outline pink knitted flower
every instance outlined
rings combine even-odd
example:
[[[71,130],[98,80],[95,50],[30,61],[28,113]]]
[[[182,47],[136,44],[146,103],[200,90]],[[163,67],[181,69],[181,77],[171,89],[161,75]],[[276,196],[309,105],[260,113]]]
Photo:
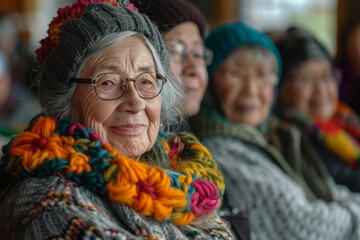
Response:
[[[133,10],[137,12],[139,12],[137,8],[131,3],[124,6],[126,7]]]
[[[218,192],[218,188],[212,183],[208,181],[200,179],[196,179],[193,183],[190,184],[196,189],[196,192],[192,195],[191,200],[191,204],[190,208],[191,210],[194,214],[195,218],[199,218],[205,215],[207,215],[216,209],[219,205]]]

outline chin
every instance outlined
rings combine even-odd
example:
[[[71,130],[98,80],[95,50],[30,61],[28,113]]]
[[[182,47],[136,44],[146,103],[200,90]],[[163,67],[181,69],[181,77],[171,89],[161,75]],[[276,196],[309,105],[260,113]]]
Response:
[[[187,118],[188,117],[195,115],[199,112],[200,108],[199,104],[191,104],[193,105],[189,106],[186,105],[184,109],[184,112]]]

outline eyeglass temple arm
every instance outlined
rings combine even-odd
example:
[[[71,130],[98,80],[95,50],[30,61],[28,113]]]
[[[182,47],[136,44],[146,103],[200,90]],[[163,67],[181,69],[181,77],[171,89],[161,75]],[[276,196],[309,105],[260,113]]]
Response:
[[[75,82],[81,84],[89,84],[89,83],[91,84],[93,80],[94,79],[79,78],[73,78],[72,77],[71,82]]]

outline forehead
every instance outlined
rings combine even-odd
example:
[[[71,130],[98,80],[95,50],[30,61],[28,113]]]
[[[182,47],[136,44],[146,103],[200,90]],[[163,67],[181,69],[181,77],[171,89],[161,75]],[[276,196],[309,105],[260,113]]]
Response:
[[[163,37],[164,41],[169,42],[174,41],[182,43],[188,46],[199,45],[203,45],[202,39],[197,25],[195,23],[191,22],[185,22],[181,24],[180,24],[171,30],[166,33]]]
[[[274,56],[268,49],[258,46],[245,45],[240,47],[235,50],[227,57],[223,63],[224,66],[231,66],[242,67],[246,66],[247,68],[258,67],[266,67],[271,69],[276,70],[276,60]]]
[[[140,68],[146,66],[154,66],[154,59],[149,47],[145,44],[143,40],[137,37],[131,37],[124,40],[100,51],[93,56],[86,62],[85,66],[88,65],[88,67],[95,68],[99,70],[103,69],[107,66],[111,66],[112,68],[117,67],[125,71],[129,66]]]
[[[323,70],[331,71],[331,65],[328,60],[320,58],[316,58],[318,59],[311,59],[306,61],[300,65],[299,66],[296,70],[300,72],[302,71],[317,70]]]

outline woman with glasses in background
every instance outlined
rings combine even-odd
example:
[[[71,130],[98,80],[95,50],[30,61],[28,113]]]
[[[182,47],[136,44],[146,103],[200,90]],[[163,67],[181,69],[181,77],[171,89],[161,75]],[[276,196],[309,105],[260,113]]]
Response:
[[[42,105],[44,114],[35,117],[25,131],[12,139],[3,149],[4,155],[0,164],[0,239],[7,239],[186,239],[233,239],[228,227],[216,214],[215,210],[219,207],[224,190],[223,178],[210,154],[193,135],[184,133],[174,134],[162,131],[179,119],[184,95],[179,85],[168,73],[168,52],[156,27],[146,16],[139,14],[133,5],[110,0],[80,0],[72,5],[58,10],[58,14],[49,25],[48,36],[40,42],[41,47],[35,51],[40,65],[33,80],[33,91]]]
[[[198,113],[208,82],[208,76],[206,70],[206,66],[212,61],[212,54],[210,50],[204,47],[204,40],[206,32],[206,21],[198,9],[191,3],[185,0],[130,0],[138,8],[140,13],[147,15],[158,27],[170,54],[170,68],[173,75],[180,76],[183,83],[186,96],[186,102],[183,108],[185,117],[189,117]]]
[[[296,28],[291,28],[278,38],[276,42],[284,63],[282,80],[279,89],[278,107],[276,111],[283,120],[297,125],[308,135],[327,168],[329,172],[337,183],[345,185],[353,191],[360,192],[360,120],[355,112],[338,98],[338,82],[334,73],[334,67],[331,57],[323,45],[308,32],[304,30]]]
[[[242,22],[223,25],[211,32],[205,41],[205,45],[213,51],[214,57],[212,64],[208,67],[209,79],[209,86],[204,98],[204,102],[198,115],[189,119],[190,128],[201,140],[216,160],[224,176],[227,189],[225,193],[223,207],[220,212],[222,216],[229,215],[232,226],[236,229],[239,224],[239,213],[248,215],[252,239],[328,239],[359,239],[360,231],[358,223],[360,219],[360,196],[334,184],[321,160],[305,136],[296,127],[283,123],[271,113],[276,97],[276,89],[281,70],[281,60],[275,45],[265,34]]]

